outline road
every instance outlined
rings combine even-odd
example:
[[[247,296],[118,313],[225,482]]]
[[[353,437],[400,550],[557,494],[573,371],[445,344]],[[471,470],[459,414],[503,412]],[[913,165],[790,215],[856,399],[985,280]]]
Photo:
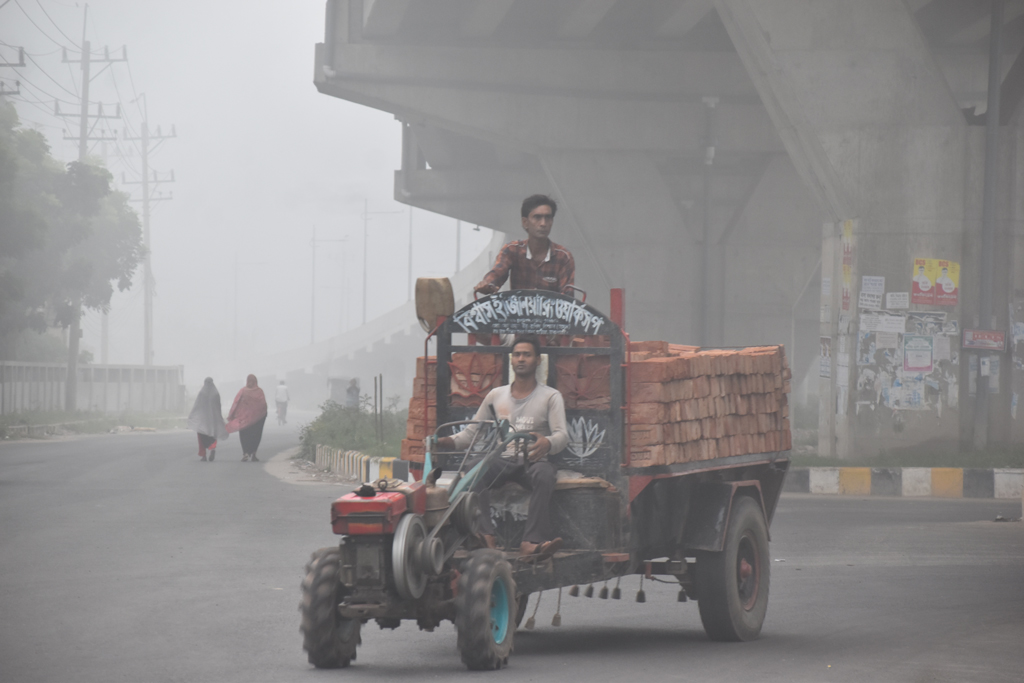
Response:
[[[377,681],[440,679],[464,675],[450,623],[428,634],[407,623],[394,633],[366,625],[358,660],[348,671],[317,672],[306,663],[298,630],[298,590],[303,565],[312,549],[336,542],[329,528],[329,502],[346,489],[331,485],[284,483],[256,463],[241,463],[236,437],[221,447],[216,463],[198,462],[191,432],[167,432],[0,444],[0,681]],[[646,583],[647,603],[635,604],[636,579],[623,583],[623,601],[563,597],[561,629],[550,626],[556,595],[545,593],[534,631],[519,631],[509,669],[489,675],[501,680],[621,681],[627,679],[725,681],[1020,681],[1024,663],[1024,524],[991,522],[995,516],[1020,517],[1019,501],[870,499],[786,495],[773,522],[771,602],[761,639],[747,644],[713,644],[704,637],[695,603],[678,604],[672,586]],[[296,443],[297,429],[269,427],[260,452],[263,459]]]

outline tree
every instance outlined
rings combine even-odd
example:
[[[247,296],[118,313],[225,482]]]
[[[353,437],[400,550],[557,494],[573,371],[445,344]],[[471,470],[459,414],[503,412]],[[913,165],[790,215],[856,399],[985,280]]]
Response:
[[[127,203],[127,194],[111,189],[112,175],[103,167],[76,161],[63,166],[51,156],[47,142],[39,132],[20,128],[14,106],[0,101],[0,358],[12,358],[14,341],[25,328],[42,332],[49,326],[68,327],[74,323],[82,307],[98,310],[107,310],[115,285],[122,291],[130,288],[132,275],[144,256],[139,218]]]

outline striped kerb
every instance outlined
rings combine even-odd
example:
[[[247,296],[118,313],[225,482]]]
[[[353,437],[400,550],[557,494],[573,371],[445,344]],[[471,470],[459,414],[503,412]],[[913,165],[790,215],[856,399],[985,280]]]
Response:
[[[931,468],[931,476],[932,496],[937,497],[959,498],[963,496],[963,491],[964,477],[962,468]]]
[[[845,495],[869,495],[872,493],[871,486],[871,469],[866,467],[844,467],[839,469],[839,493]]]

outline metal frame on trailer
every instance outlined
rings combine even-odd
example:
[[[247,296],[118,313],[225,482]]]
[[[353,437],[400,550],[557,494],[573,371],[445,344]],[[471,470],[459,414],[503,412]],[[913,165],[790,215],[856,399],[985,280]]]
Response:
[[[556,362],[559,357],[574,355],[609,357],[609,381],[610,397],[608,410],[566,408],[566,418],[569,425],[578,424],[589,434],[603,434],[599,442],[571,443],[562,453],[553,456],[553,464],[560,469],[572,469],[586,475],[596,475],[616,484],[623,476],[622,467],[627,464],[626,347],[628,336],[611,318],[571,296],[552,292],[531,290],[513,290],[484,297],[464,307],[445,320],[436,330],[437,348],[437,424],[473,418],[478,408],[450,406],[451,354],[464,352],[498,354],[503,357],[502,382],[508,383],[508,358],[513,348],[501,343],[501,336],[532,333],[547,339],[541,352],[548,356],[548,385],[558,389]],[[573,338],[584,337],[590,344],[606,337],[608,345],[570,346]],[[469,343],[456,345],[451,342],[454,334],[467,334]],[[481,339],[487,340],[487,344],[475,343]]]

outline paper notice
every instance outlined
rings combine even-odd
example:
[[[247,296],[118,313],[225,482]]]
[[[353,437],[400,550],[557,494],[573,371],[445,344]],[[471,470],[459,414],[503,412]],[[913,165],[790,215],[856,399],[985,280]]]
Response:
[[[860,316],[860,332],[880,332],[903,333],[905,330],[906,320],[904,316],[900,315],[892,315],[880,312],[881,313],[865,313]]]
[[[821,293],[823,297],[831,297],[831,277],[823,277],[821,281]]]
[[[880,293],[874,293],[861,291],[859,295],[858,306],[863,309],[877,310],[882,307],[883,295]]]
[[[898,333],[892,332],[875,332],[876,346],[878,348],[886,348],[897,349],[899,344]]]
[[[885,276],[870,276],[864,275],[862,278],[861,292],[881,296],[885,290]]]
[[[933,357],[935,361],[946,361],[950,360],[951,342],[951,337],[946,335],[936,335],[934,338],[934,342]]]
[[[892,310],[909,309],[910,303],[910,292],[890,292],[886,294],[886,308]]]

